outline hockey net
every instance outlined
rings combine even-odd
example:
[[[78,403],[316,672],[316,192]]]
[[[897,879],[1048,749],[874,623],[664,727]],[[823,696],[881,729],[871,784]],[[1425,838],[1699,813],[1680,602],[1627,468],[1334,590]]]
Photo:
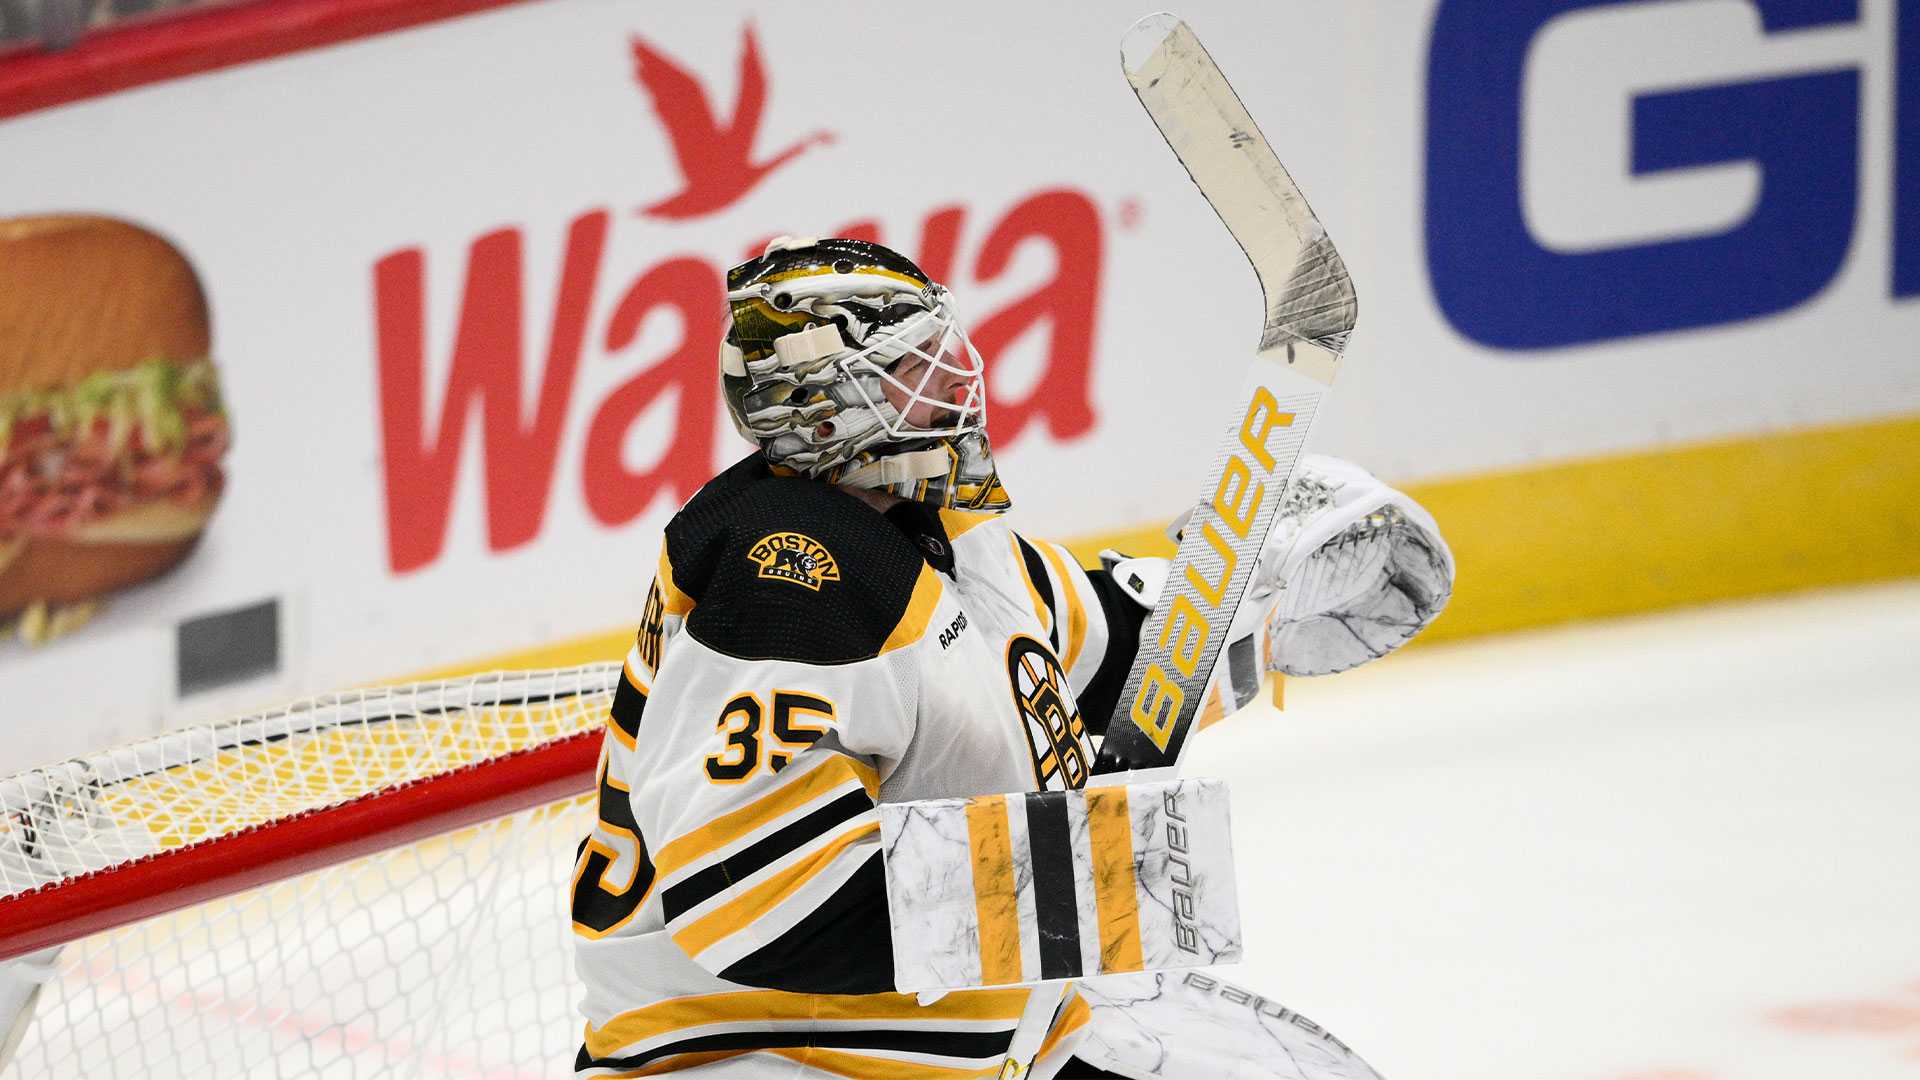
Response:
[[[592,826],[590,799],[602,725],[621,667],[610,663],[555,671],[505,673],[328,695],[225,723],[192,727],[0,781],[0,1077],[548,1077],[568,1074],[578,1040],[566,899],[576,845]]]

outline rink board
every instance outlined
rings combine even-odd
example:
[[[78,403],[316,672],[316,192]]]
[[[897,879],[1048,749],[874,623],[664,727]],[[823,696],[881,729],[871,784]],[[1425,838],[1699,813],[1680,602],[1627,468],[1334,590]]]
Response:
[[[1022,530],[1092,548],[1152,530],[1185,507],[1259,321],[1256,283],[1113,69],[1124,11],[1106,28],[1076,9],[931,9],[923,26],[873,18],[863,54],[862,92],[810,77],[838,31],[805,12],[728,3],[658,12],[646,5],[289,0],[116,30],[61,54],[11,56],[0,70],[0,217],[79,211],[131,219],[173,240],[201,275],[235,437],[224,500],[195,554],[167,576],[111,598],[90,624],[39,650],[0,642],[0,690],[21,709],[1,718],[13,766],[337,686],[587,647],[600,659],[639,617],[666,515],[739,453],[711,385],[720,272],[774,232],[855,232],[895,244],[948,282],[992,367],[992,432]],[[1431,0],[1401,14],[1366,5],[1265,5],[1217,0],[1184,8],[1339,245],[1365,302],[1340,392],[1317,421],[1312,448],[1353,458],[1429,502],[1460,556],[1461,585],[1434,638],[1771,590],[1914,573],[1920,264],[1920,4],[1814,5],[1771,27],[1737,4],[1601,4],[1546,20],[1538,6]],[[1522,242],[1491,231],[1477,257],[1450,212],[1463,185],[1513,183],[1534,262],[1615,268],[1579,312],[1514,328],[1460,298],[1485,294]],[[183,625],[270,604],[280,645],[273,664],[211,688],[177,677]],[[1672,271],[1664,251],[1715,251],[1740,252],[1759,278],[1827,277],[1762,312],[1719,286],[1739,274]],[[1460,117],[1517,110],[1523,143],[1463,164],[1425,142]],[[715,181],[676,139],[735,118],[756,126],[747,162]],[[1693,130],[1752,133],[1755,102],[1785,102],[1761,129],[1827,156],[1803,174],[1769,142],[1724,146]],[[1477,27],[1484,49],[1442,49],[1462,26]],[[902,95],[916,100],[924,127],[902,133]],[[1513,312],[1555,299],[1512,290]],[[643,79],[636,42],[662,61]],[[1837,196],[1821,176],[1857,180]]]

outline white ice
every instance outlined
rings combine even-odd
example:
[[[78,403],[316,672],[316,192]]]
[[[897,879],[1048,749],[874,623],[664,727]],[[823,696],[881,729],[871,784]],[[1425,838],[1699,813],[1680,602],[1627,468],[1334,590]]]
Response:
[[[1249,962],[1221,973],[1325,1024],[1391,1080],[1890,1080],[1920,1076],[1920,581],[1661,614],[1414,651],[1345,676],[1288,682],[1285,713],[1252,709],[1200,735],[1187,771],[1231,781]]]
[[[1319,1020],[1393,1080],[1902,1080],[1920,1076],[1920,581],[1650,616],[1413,651],[1348,675],[1289,682],[1284,714],[1261,705],[1197,736],[1187,772],[1231,781],[1248,962],[1218,973]],[[71,1001],[43,1009],[73,1026],[81,1061],[148,1059],[145,1071],[117,1063],[115,1075],[267,1076],[269,1060],[329,1077],[378,1075],[382,1059],[422,1048],[424,1076],[564,1077],[577,1031],[558,899],[527,896],[514,908],[492,875],[451,864],[398,893],[339,878],[300,887],[312,927],[256,901],[239,921],[178,917],[162,956],[149,960],[138,947],[94,958],[94,985],[125,990],[104,1010],[79,984]],[[524,862],[560,896],[581,823],[565,821],[491,857],[487,870]],[[445,984],[427,980],[477,939],[500,941],[501,955]],[[501,985],[528,987],[510,1017],[460,1004],[469,990],[497,993]],[[209,1046],[188,1042],[189,1019],[238,1028]],[[317,930],[315,949],[273,944],[274,928],[290,942]],[[528,1005],[553,1017],[525,1032]],[[6,1077],[47,1073],[20,1062]]]

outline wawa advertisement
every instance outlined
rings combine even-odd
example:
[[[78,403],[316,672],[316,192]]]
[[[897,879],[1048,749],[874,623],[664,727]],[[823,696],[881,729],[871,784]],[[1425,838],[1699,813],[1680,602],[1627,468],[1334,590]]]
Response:
[[[0,59],[0,619],[0,769],[311,692],[468,662],[634,623],[643,605],[665,518],[716,471],[746,453],[716,393],[724,271],[781,233],[857,236],[893,245],[951,288],[989,371],[989,429],[1022,529],[1066,539],[1168,519],[1187,503],[1261,326],[1258,283],[1123,83],[1116,42],[1137,11],[1098,4],[834,9],[724,4],[549,3],[488,3],[455,18],[253,49],[249,59],[95,94]],[[1914,4],[1525,4],[1448,1],[1388,14],[1372,5],[1203,3],[1181,12],[1207,43],[1346,255],[1360,293],[1361,324],[1314,443],[1404,482],[1699,438],[1920,411],[1910,340],[1920,328],[1920,135],[1889,42],[1920,46]],[[248,5],[206,15],[247,36]]]

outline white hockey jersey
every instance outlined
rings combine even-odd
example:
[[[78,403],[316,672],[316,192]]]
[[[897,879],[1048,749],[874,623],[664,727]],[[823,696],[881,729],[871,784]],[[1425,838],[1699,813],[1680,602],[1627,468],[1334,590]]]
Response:
[[[892,991],[892,957],[875,803],[1083,786],[1093,759],[1086,728],[1111,714],[1145,613],[1100,572],[1083,571],[1062,547],[1017,536],[1000,516],[939,511],[906,502],[883,515],[842,490],[804,478],[774,475],[754,456],[708,483],[668,525],[660,567],[610,715],[601,763],[598,825],[579,850],[571,903],[587,1033],[575,1067],[581,1076],[629,1076],[690,1069],[717,1076],[971,1077],[996,1075],[1028,994],[1023,988],[955,992],[927,1006]],[[1054,1058],[1078,1038],[1088,1008],[1070,995],[1057,1013],[1043,1053]]]

